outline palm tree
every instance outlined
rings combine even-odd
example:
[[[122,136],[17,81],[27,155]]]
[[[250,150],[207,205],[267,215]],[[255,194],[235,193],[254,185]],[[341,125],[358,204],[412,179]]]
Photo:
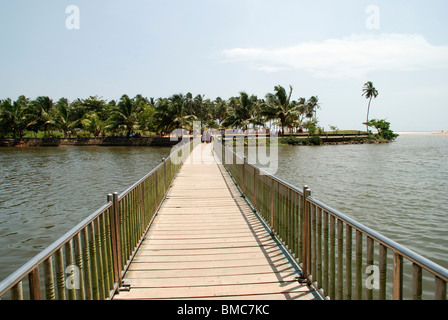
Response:
[[[266,100],[267,104],[263,112],[267,116],[272,119],[279,119],[282,129],[282,135],[284,135],[285,127],[289,121],[293,118],[298,118],[300,113],[300,104],[297,102],[291,99],[293,89],[291,85],[290,88],[289,94],[287,94],[285,88],[279,85],[274,87],[275,93],[268,93],[266,96]]]
[[[28,114],[29,121],[28,122],[28,126],[37,134],[38,131],[42,129],[44,130],[44,136],[46,137],[48,133],[49,126],[54,125],[55,123],[53,118],[54,110],[54,104],[52,100],[47,96],[38,96],[35,100],[31,102],[30,108],[30,112]]]
[[[63,131],[66,138],[68,136],[68,132],[75,128],[77,121],[73,121],[73,110],[69,104],[68,99],[64,98],[60,98],[56,104],[55,103],[56,111],[54,117],[55,125],[56,123],[57,128]]]
[[[317,109],[320,109],[320,104],[318,103],[319,99],[317,96],[312,96],[308,99],[307,104],[311,112],[312,112],[314,118],[317,119]]]
[[[258,101],[257,97],[254,95],[248,95],[245,91],[241,92],[239,97],[230,97],[228,104],[228,111],[230,115],[222,122],[222,127],[236,127],[240,128],[247,129],[249,124],[254,123],[254,110]]]
[[[28,123],[29,99],[22,95],[18,97],[17,101],[13,101],[9,98],[1,101],[0,106],[1,107],[0,114],[0,119],[2,135],[12,132],[13,138],[22,138],[27,127]]]
[[[182,94],[175,94],[168,98],[159,98],[155,106],[154,122],[155,122],[157,132],[164,132],[166,133],[171,132],[176,129],[184,129],[185,126],[192,127],[192,121],[196,119],[197,117],[191,114],[189,110],[192,102],[190,95],[185,96]]]
[[[170,131],[172,124],[171,112],[170,107],[170,101],[166,98],[159,98],[156,103],[155,106],[155,112],[154,116],[155,126],[156,132],[160,132],[161,133]]]
[[[141,105],[143,109],[138,119],[139,129],[143,131],[147,131],[151,132],[155,130],[155,124],[154,120],[155,110],[155,103],[154,98],[146,99],[147,98],[139,100],[137,97],[137,103],[141,103]]]
[[[221,97],[217,97],[213,102],[214,107],[213,114],[214,119],[217,120],[219,127],[225,119],[229,114],[228,115],[228,110],[227,101],[222,99]]]
[[[133,129],[137,128],[138,122],[140,115],[144,109],[141,103],[137,103],[138,97],[135,99],[130,98],[129,96],[125,94],[120,99],[117,105],[112,108],[109,120],[108,118],[109,124],[108,128],[112,130],[116,129],[120,127],[127,130],[127,137],[132,133]]]
[[[87,114],[84,117],[81,121],[81,123],[86,130],[92,133],[96,137],[98,137],[101,133],[104,127],[104,123],[101,120],[98,114],[92,111]]]
[[[168,98],[169,104],[169,112],[171,115],[172,125],[174,125],[175,129],[183,129],[187,126],[191,127],[193,120],[197,119],[197,116],[189,113],[186,107],[188,100],[184,95],[180,93],[181,94],[175,94]]]
[[[366,123],[368,123],[369,121],[369,115],[372,98],[376,98],[378,96],[378,92],[376,88],[374,87],[372,82],[368,81],[370,82],[365,83],[362,92],[363,90],[363,94],[361,94],[367,98],[365,99],[369,99],[369,101],[367,113],[367,118]],[[368,125],[366,124],[367,132],[369,132]]]

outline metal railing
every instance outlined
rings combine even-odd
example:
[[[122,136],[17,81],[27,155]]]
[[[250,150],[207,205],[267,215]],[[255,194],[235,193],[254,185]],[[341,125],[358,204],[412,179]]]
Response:
[[[110,299],[119,290],[123,288],[122,278],[127,269],[132,258],[143,239],[170,185],[182,163],[191,152],[192,142],[185,142],[181,145],[177,145],[173,152],[149,173],[121,194],[114,193],[107,196],[107,203],[13,273],[0,283],[0,298],[7,299],[6,293],[10,292],[10,298],[14,300],[28,299],[33,300],[99,300]]]
[[[311,197],[311,190],[306,186],[301,190],[247,162],[245,158],[235,153],[232,149],[222,144],[217,139],[214,144],[215,152],[238,186],[241,192],[272,232],[286,248],[301,268],[303,280],[313,286],[324,298],[341,300],[404,299],[427,299],[446,300],[447,296],[446,286],[448,279],[448,270],[337,211]]]

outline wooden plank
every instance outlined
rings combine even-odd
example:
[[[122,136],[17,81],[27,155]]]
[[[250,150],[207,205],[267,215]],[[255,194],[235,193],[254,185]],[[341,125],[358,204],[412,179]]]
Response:
[[[187,261],[208,261],[212,260],[216,261],[227,260],[240,260],[238,259],[249,260],[259,258],[266,258],[266,255],[260,251],[254,251],[252,252],[233,253],[221,254],[203,254],[205,253],[194,255],[163,255],[147,254],[144,252],[134,259],[134,262],[177,262],[177,263]],[[269,259],[274,259],[280,257],[284,257],[283,253],[277,251],[273,254],[269,255]]]
[[[258,266],[267,264],[273,268],[288,264],[289,262],[286,258],[282,257],[270,261],[265,258],[267,257],[262,257],[250,259],[239,259],[217,260],[193,261],[182,261],[182,263],[177,262],[156,262],[144,257],[138,257],[133,260],[134,270],[142,269],[163,270],[175,270],[194,269],[221,268],[236,267],[234,268],[249,266]]]
[[[159,250],[149,247],[145,250],[140,250],[138,255],[167,256],[178,256],[181,258],[182,256],[207,255],[222,255],[227,254],[250,253],[257,253],[261,252],[261,248],[257,246],[248,247],[226,248],[216,248],[194,249],[187,250],[181,249]],[[277,247],[264,247],[262,252],[266,254],[274,254],[274,252],[279,252]],[[282,252],[279,253],[283,254]]]
[[[200,144],[201,152],[204,156],[201,164],[184,163],[168,192],[165,200],[148,233],[124,276],[125,282],[131,290],[118,293],[113,299],[210,299],[214,298],[227,299],[313,299],[317,297],[309,287],[296,282],[299,272],[249,207],[241,196],[223,168],[218,166],[208,149],[211,145]]]
[[[286,283],[264,283],[244,285],[201,286],[183,287],[151,288],[131,288],[131,290],[127,292],[121,292],[118,296],[122,299],[130,298],[133,299],[159,299],[163,298],[168,299],[174,299],[186,297],[193,298],[223,297],[228,296],[249,295],[274,294],[305,293],[309,293],[310,289],[308,287],[296,282]]]
[[[145,273],[136,271],[129,274],[129,275],[124,281],[129,284],[130,279],[136,279],[133,283],[134,287],[150,287],[159,288],[163,287],[196,286],[219,285],[246,284],[271,283],[278,283],[283,284],[291,282],[296,282],[295,273],[293,272],[271,273],[273,272],[238,275],[224,275],[210,276],[182,278],[177,277],[167,278],[147,278]]]
[[[273,273],[290,272],[297,276],[297,270],[289,265],[277,266],[274,271],[272,267],[266,264],[262,266],[248,266],[236,268],[227,268],[223,267],[219,268],[204,268],[199,271],[198,269],[185,269],[180,272],[175,272],[171,270],[139,269],[135,268],[136,264],[131,264],[130,268],[124,277],[128,277],[128,273],[133,274],[130,272],[141,272],[143,278],[143,271],[145,275],[144,277],[156,279],[157,278],[184,278],[195,277],[197,278],[215,276],[243,275],[254,274]]]

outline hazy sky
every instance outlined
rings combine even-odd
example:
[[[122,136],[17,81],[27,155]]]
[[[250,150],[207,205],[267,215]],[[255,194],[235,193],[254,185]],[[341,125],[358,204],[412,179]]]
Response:
[[[371,118],[387,118],[395,131],[448,131],[448,0],[387,0],[381,1],[344,0],[145,0],[112,1],[108,0],[39,0],[0,0],[0,98],[17,98],[21,93],[32,99],[44,94],[56,101],[62,96],[71,100],[97,95],[108,100],[117,99],[125,93],[131,96],[141,94],[147,97],[167,97],[175,93],[203,94],[208,98],[237,96],[241,90],[262,97],[277,85],[294,86],[293,99],[318,95],[322,108],[318,112],[320,126],[336,125],[341,129],[363,129],[368,101],[361,95],[364,82],[372,80],[380,95],[372,103]],[[66,10],[71,5],[75,5],[80,12]]]

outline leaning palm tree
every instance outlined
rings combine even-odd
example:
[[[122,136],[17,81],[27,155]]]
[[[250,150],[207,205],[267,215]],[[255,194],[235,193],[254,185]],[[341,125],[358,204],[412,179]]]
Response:
[[[317,109],[320,109],[319,98],[316,96],[311,96],[307,101],[307,105],[308,105],[314,119],[317,119]]]
[[[369,115],[372,98],[376,98],[378,96],[378,92],[376,88],[374,87],[372,82],[368,81],[370,82],[365,83],[362,92],[363,90],[363,94],[361,94],[367,98],[365,99],[369,99],[369,101],[367,113],[367,118],[366,122],[367,124],[369,121]],[[366,124],[367,133],[368,131],[369,133],[368,125]]]

